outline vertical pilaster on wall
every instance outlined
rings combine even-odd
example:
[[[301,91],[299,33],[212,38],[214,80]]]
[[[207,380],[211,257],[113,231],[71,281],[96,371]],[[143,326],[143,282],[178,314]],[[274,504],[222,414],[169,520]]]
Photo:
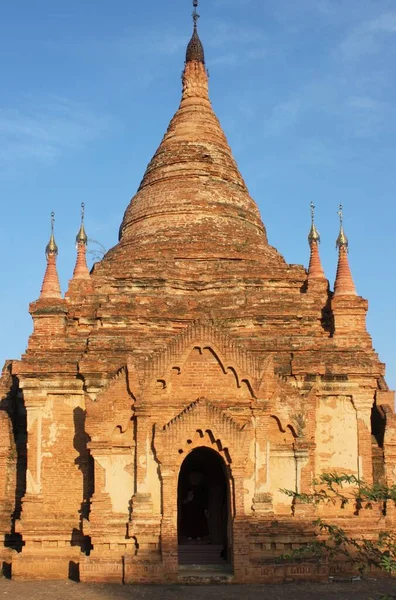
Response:
[[[396,419],[395,415],[392,415],[394,420],[393,429],[393,440],[388,439],[392,437],[389,434],[385,447],[385,465],[386,479],[388,487],[396,486]],[[396,529],[396,506],[394,502],[388,500],[386,508],[386,522],[389,528]]]
[[[112,507],[110,495],[106,490],[106,471],[103,464],[103,457],[105,461],[111,452],[111,448],[100,442],[89,442],[88,447],[94,460],[94,470],[95,490],[91,500],[90,518],[89,523],[85,524],[85,529],[91,533],[96,542],[96,535],[102,536],[111,522],[112,511]]]
[[[294,450],[296,465],[296,492],[304,494],[309,494],[312,490],[314,450],[315,448],[315,444],[296,438]],[[295,498],[293,507],[294,511],[294,516],[301,518],[310,518],[314,516],[315,512],[315,507],[311,504],[304,503]]]
[[[83,505],[83,475],[80,467],[85,457],[86,443],[81,416],[84,412],[81,403],[80,384],[72,379],[60,391],[58,381],[55,377],[40,380],[22,376],[20,382],[26,407],[27,421],[27,445],[26,494],[22,500],[21,518],[16,523],[16,533],[23,535],[23,550],[13,558],[13,576],[40,579],[52,578],[65,579],[72,573],[76,576],[80,554],[84,542],[81,525],[80,511]]]
[[[80,561],[80,580],[86,582],[124,583],[125,560],[136,556],[136,540],[126,532],[128,518],[126,514],[114,512],[112,501],[108,488],[107,478],[112,456],[112,449],[110,441],[91,441],[88,446],[94,460],[95,478],[95,491],[92,497],[89,519],[84,521],[84,534],[90,536],[92,547],[90,554]]]
[[[244,473],[244,465],[234,465],[232,468],[232,476],[234,491],[234,506],[235,512],[233,520],[233,565],[235,576],[241,583],[249,579],[249,572],[250,560],[249,556],[250,548],[250,526],[249,521],[244,509],[244,491],[243,487]],[[234,545],[234,540],[238,540],[237,552]]]
[[[372,456],[371,416],[371,413],[374,401],[374,395],[363,394],[365,395],[353,394],[353,400],[357,414],[358,451],[358,472],[359,478],[370,484],[373,482]]]
[[[28,452],[27,467],[27,493],[35,495],[39,494],[41,490],[41,472],[42,450],[42,415],[45,402],[45,398],[38,405],[28,406],[27,411]]]
[[[10,552],[4,546],[5,536],[11,532],[11,518],[14,508],[16,484],[16,449],[14,441],[11,419],[5,411],[0,410],[0,574],[2,567],[2,563],[7,564],[11,561]]]
[[[270,455],[269,430],[269,422],[267,414],[263,414],[262,410],[253,410],[254,442],[255,446],[254,451],[254,468],[255,472],[254,483],[254,493],[252,501],[252,509],[256,516],[260,516],[273,513],[273,502],[272,495],[269,491],[269,483],[268,479]]]
[[[136,425],[136,454],[135,475],[136,487],[132,499],[132,520],[139,515],[153,515],[152,499],[150,491],[150,486],[148,482],[148,463],[150,459],[150,451],[152,440],[152,436],[153,424],[148,411],[141,407],[135,407]]]
[[[136,443],[135,450],[135,478],[136,486],[131,499],[131,515],[128,527],[128,535],[136,540],[137,548],[136,558],[126,557],[126,581],[133,580],[137,562],[151,564],[160,563],[162,542],[161,537],[161,515],[154,514],[153,503],[153,497],[151,491],[156,482],[150,480],[149,463],[153,458],[151,449],[152,445],[153,425],[150,411],[140,406],[135,409],[136,424],[135,439]]]
[[[172,577],[177,578],[178,568],[178,541],[177,518],[177,512],[178,508],[177,503],[178,479],[179,472],[173,467],[165,465],[161,467],[162,499],[163,512],[161,526],[161,543],[162,559],[164,570]]]
[[[395,400],[395,392],[391,391],[377,391],[376,397],[377,405],[381,407],[386,419],[384,441],[384,449],[385,471],[386,484],[390,487],[396,484],[396,415],[393,408]],[[388,501],[386,509],[386,520],[389,528],[396,529],[396,507],[394,502]]]
[[[396,418],[394,417],[395,422],[394,425],[394,438],[392,442],[388,442],[385,447],[385,468],[387,484],[389,487],[396,486]],[[386,522],[389,528],[396,529],[396,504],[392,501],[388,501],[386,508]]]
[[[24,536],[25,548],[29,548],[32,543],[31,539],[38,534],[39,529],[38,525],[41,521],[43,512],[43,498],[41,494],[42,436],[42,416],[45,404],[45,397],[40,398],[36,398],[26,407],[27,421],[27,459],[26,482],[26,493],[22,500],[22,511],[20,520],[16,524],[16,531]]]

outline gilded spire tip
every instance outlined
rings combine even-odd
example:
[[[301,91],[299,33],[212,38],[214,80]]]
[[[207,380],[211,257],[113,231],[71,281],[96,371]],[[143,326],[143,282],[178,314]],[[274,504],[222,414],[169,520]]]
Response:
[[[87,246],[88,238],[86,234],[84,226],[85,206],[84,202],[82,202],[81,205],[81,225],[78,233],[76,237],[76,243],[77,245],[81,243]]]
[[[46,247],[45,254],[46,252],[47,257],[51,255],[55,255],[55,257],[58,253],[58,249],[57,245],[55,241],[54,231],[55,215],[55,214],[52,210],[51,215],[51,234],[50,239]]]
[[[311,201],[310,205],[311,217],[311,228],[308,237],[309,244],[312,244],[313,242],[320,243],[320,234],[315,225],[314,219],[315,215],[315,206],[313,202]]]
[[[338,237],[336,243],[336,248],[339,248],[344,247],[347,251],[348,249],[348,244],[349,246],[348,240],[344,232],[343,225],[343,207],[341,203],[337,212],[340,220],[340,229]]]

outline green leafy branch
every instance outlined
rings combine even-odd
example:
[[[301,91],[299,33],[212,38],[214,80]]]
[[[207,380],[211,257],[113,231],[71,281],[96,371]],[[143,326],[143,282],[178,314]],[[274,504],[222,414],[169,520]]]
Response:
[[[343,508],[348,504],[354,503],[356,511],[366,508],[371,509],[374,503],[390,501],[396,502],[396,484],[390,487],[383,484],[378,483],[370,485],[353,475],[332,473],[324,473],[312,481],[314,490],[310,493],[299,493],[293,490],[281,489],[280,491],[292,498],[302,503],[315,505],[320,504],[339,504]]]
[[[391,574],[396,572],[396,532],[381,531],[375,539],[351,536],[342,528],[337,525],[325,522],[321,519],[316,519],[313,523],[317,531],[318,539],[291,552],[278,557],[278,561],[299,561],[307,559],[311,559],[331,561],[342,557],[343,562],[362,571],[371,566]],[[322,504],[338,505],[342,508],[349,504],[354,506],[356,515],[361,509],[372,509],[374,504],[382,503],[385,508],[387,501],[396,502],[396,485],[390,486],[378,483],[371,485],[353,475],[332,473],[323,473],[314,480],[312,493],[300,493],[292,490],[282,489],[281,491],[296,502],[315,505]]]

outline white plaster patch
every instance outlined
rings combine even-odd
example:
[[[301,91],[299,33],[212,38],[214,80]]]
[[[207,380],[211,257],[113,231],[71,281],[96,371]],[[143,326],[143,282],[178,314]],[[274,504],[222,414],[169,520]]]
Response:
[[[277,505],[291,505],[291,499],[279,490],[283,489],[294,490],[296,489],[296,461],[294,455],[293,450],[289,449],[271,449],[270,463],[271,475],[270,491],[273,495],[274,508]]]
[[[342,396],[331,396],[321,399],[318,407],[316,437],[317,452],[316,459],[316,471],[318,474],[329,470],[342,472],[346,470],[353,473],[357,474],[358,466],[358,458],[357,427],[356,412],[350,399]]]
[[[65,405],[73,409],[78,407],[82,408],[86,408],[85,407],[84,397],[80,395],[71,395],[63,400]]]
[[[254,468],[251,478],[245,478],[243,482],[244,496],[244,503],[245,513],[248,514],[252,511],[252,500],[255,493],[256,475],[255,469]],[[249,449],[249,459],[254,465],[256,462],[256,456],[258,445],[257,441],[252,439]]]
[[[38,417],[42,409],[38,408],[30,408],[30,406],[27,410],[27,431],[30,432]]]
[[[133,478],[130,467],[133,461],[131,455],[114,455],[110,456],[106,456],[94,457],[98,463],[105,471],[105,492],[109,494],[111,500],[113,512],[128,514],[129,510],[129,502],[133,493]]]
[[[32,494],[39,494],[41,490],[41,486],[40,485],[34,478],[30,470],[28,469],[27,468],[26,475],[26,492]]]
[[[58,429],[57,424],[54,422],[50,425],[49,430],[49,436],[47,444],[48,446],[52,446],[56,443],[58,436]]]
[[[268,492],[269,488],[269,477],[270,473],[269,464],[269,448],[270,442],[266,442],[264,451],[258,446],[256,457],[256,461],[257,473],[266,466],[266,481],[262,482],[258,481],[256,485],[256,492],[261,493]]]

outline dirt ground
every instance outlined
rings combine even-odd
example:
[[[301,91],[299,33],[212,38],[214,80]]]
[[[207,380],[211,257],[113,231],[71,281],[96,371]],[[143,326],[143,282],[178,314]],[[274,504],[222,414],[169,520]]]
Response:
[[[153,586],[124,586],[74,583],[69,581],[55,582],[25,582],[0,579],[0,600],[27,600],[122,600],[126,599],[141,600],[297,600],[386,600],[396,600],[396,580],[378,581],[336,582],[327,584],[313,583],[306,583],[275,585],[227,585],[189,586],[175,585]]]

